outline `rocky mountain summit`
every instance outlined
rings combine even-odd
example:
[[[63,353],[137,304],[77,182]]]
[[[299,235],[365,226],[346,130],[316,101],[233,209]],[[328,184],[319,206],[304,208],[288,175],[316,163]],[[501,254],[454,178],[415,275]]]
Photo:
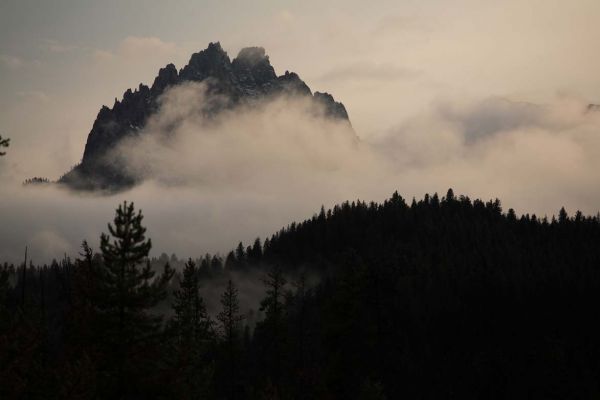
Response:
[[[128,89],[120,102],[116,98],[112,109],[104,105],[100,110],[89,134],[81,163],[61,177],[58,182],[74,189],[87,190],[117,190],[129,187],[137,183],[137,178],[128,172],[126,168],[107,157],[121,140],[141,133],[149,118],[159,110],[160,104],[159,98],[168,88],[188,82],[205,82],[209,94],[218,94],[224,101],[202,111],[215,114],[226,108],[279,95],[294,95],[305,96],[323,107],[325,117],[350,121],[343,103],[338,102],[328,93],[313,92],[295,73],[287,71],[278,77],[262,47],[250,47],[242,49],[232,61],[218,42],[209,44],[206,49],[192,55],[188,64],[179,71],[171,64],[161,68],[151,87],[142,84],[135,90]]]

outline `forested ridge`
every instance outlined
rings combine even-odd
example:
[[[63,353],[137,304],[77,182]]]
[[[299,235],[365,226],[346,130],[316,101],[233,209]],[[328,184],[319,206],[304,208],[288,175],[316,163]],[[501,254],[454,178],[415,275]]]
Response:
[[[502,210],[500,200],[483,201],[455,195],[450,189],[443,198],[435,194],[408,203],[397,193],[383,203],[345,202],[299,223],[293,223],[262,242],[259,238],[247,247],[241,243],[226,256],[208,254],[196,260],[189,259],[180,267],[177,257],[148,258],[152,244],[145,231],[142,214],[131,204],[120,205],[107,233],[101,235],[100,249],[93,249],[84,241],[79,255],[41,266],[4,264],[0,273],[0,399],[275,399],[522,398],[597,398],[600,394],[600,216],[568,215],[564,209],[549,219]],[[256,305],[246,304],[248,285],[262,288]],[[219,289],[218,309],[209,308],[214,287]]]

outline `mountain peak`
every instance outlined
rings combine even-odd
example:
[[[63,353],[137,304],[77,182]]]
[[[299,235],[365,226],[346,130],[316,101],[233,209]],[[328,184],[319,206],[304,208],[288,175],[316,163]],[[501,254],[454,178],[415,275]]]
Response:
[[[277,76],[263,47],[247,47],[240,50],[236,58],[231,61],[227,53],[218,42],[210,42],[207,48],[191,55],[189,63],[178,72],[174,64],[169,64],[160,69],[151,87],[140,84],[136,90],[127,89],[121,101],[116,100],[112,108],[102,107],[89,134],[81,163],[60,178],[59,182],[78,189],[105,189],[114,190],[130,186],[136,183],[136,179],[121,167],[105,161],[106,157],[122,139],[134,135],[141,134],[148,118],[159,111],[159,98],[168,88],[190,81],[205,82],[209,91],[225,97],[228,101],[206,112],[217,113],[224,108],[232,107],[238,104],[281,94],[307,97],[324,108],[325,112],[324,117],[348,121],[348,115],[342,103],[336,102],[331,94],[316,92],[313,96],[311,90],[297,74],[286,71],[284,75]]]
[[[344,105],[340,102],[336,102],[331,94],[324,92],[314,92],[314,99],[323,106],[326,114],[329,117],[344,119],[349,119],[348,115]]]
[[[180,78],[184,80],[200,81],[205,79],[210,76],[218,78],[224,78],[231,69],[231,63],[228,55],[222,48],[219,42],[211,42],[206,49],[192,55],[188,64],[180,72]]]
[[[218,42],[209,42],[206,51],[210,52],[221,53],[226,55],[227,54],[220,44],[220,42],[216,41]]]
[[[256,89],[263,89],[271,87],[277,78],[274,68],[270,64],[269,58],[266,54],[264,48],[260,47],[247,47],[240,50],[239,54],[232,62],[232,67],[240,85],[248,95],[255,95]]]
[[[247,47],[241,49],[238,54],[234,61],[243,62],[249,65],[255,65],[261,63],[265,63],[269,64],[269,58],[266,54],[264,47]]]
[[[174,64],[171,63],[164,67],[160,69],[158,75],[155,79],[151,89],[155,93],[162,93],[166,87],[177,83],[178,77],[178,72]]]

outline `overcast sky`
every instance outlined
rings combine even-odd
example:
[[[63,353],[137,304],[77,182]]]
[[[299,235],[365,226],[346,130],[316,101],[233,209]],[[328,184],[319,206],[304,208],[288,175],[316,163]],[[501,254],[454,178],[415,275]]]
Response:
[[[345,104],[358,137],[387,154],[385,162],[397,159],[403,175],[380,175],[388,180],[380,192],[372,192],[372,199],[379,200],[393,187],[410,196],[451,186],[475,196],[498,196],[520,211],[551,212],[563,204],[594,214],[600,207],[597,173],[599,118],[583,118],[580,111],[587,103],[600,103],[600,3],[596,0],[557,1],[553,0],[505,1],[466,0],[364,1],[167,1],[1,0],[0,5],[0,134],[12,138],[9,153],[2,161],[1,178],[10,175],[16,182],[38,174],[54,180],[80,160],[88,133],[102,104],[111,105],[126,89],[142,83],[151,84],[159,68],[171,62],[181,69],[193,53],[205,48],[210,41],[219,41],[232,58],[245,46],[264,46],[278,75],[293,70],[314,90],[329,92]],[[314,195],[313,201],[304,207],[281,210],[275,223],[259,226],[264,233],[292,218],[302,217],[316,206],[354,196],[350,186],[331,195]],[[14,213],[6,199],[11,186],[0,187],[0,214]],[[28,196],[22,193],[11,204],[15,207]],[[64,232],[54,232],[64,241],[72,241]],[[23,235],[25,241],[34,233],[35,227]],[[250,235],[256,227],[249,225],[244,234]]]

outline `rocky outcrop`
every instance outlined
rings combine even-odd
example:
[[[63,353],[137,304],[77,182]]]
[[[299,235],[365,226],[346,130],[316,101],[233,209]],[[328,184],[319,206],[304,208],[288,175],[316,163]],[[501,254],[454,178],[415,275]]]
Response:
[[[221,95],[228,100],[207,111],[216,114],[224,107],[232,107],[243,102],[249,102],[282,94],[312,97],[312,100],[323,106],[326,118],[334,118],[349,121],[348,115],[343,104],[335,101],[330,94],[317,92],[313,95],[309,87],[295,73],[286,71],[283,75],[277,76],[263,47],[250,47],[242,49],[232,61],[218,42],[209,44],[206,49],[192,55],[188,64],[178,72],[172,63],[160,69],[151,87],[141,84],[133,92],[130,88],[125,92],[121,101],[116,99],[112,108],[103,106],[100,110],[89,134],[81,163],[60,178],[59,182],[75,189],[96,190],[117,190],[132,186],[136,183],[136,178],[130,175],[124,165],[120,165],[117,159],[107,157],[119,142],[125,138],[140,133],[151,115],[158,111],[160,96],[170,87],[187,82],[206,82],[208,92]]]
[[[323,106],[327,116],[334,118],[346,119],[347,121],[349,118],[347,112],[344,106],[341,102],[336,102],[331,94],[325,93],[315,92],[314,99]]]

